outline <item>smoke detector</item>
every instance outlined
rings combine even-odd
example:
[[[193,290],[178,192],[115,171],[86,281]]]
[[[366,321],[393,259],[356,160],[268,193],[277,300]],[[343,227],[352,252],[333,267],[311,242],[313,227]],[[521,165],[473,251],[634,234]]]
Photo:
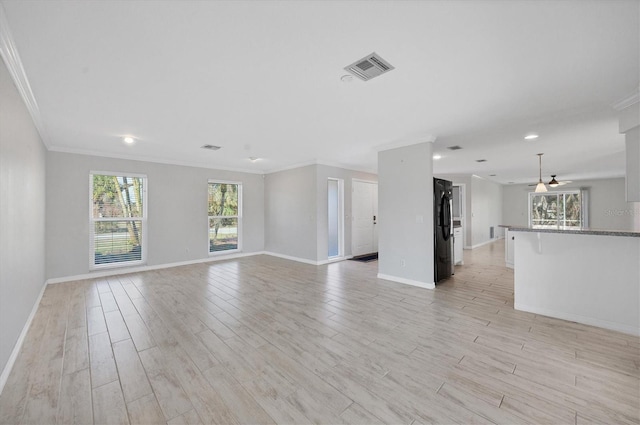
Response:
[[[215,151],[220,149],[222,147],[214,145],[207,144],[202,146],[201,147],[201,148]]]
[[[344,68],[347,71],[364,81],[367,81],[396,68],[394,67],[374,52]]]

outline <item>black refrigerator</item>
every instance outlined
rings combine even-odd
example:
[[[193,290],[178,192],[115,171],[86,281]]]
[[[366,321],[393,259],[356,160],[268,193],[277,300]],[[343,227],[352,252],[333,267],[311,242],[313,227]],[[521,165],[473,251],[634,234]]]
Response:
[[[452,217],[451,213],[452,209],[452,182],[445,180],[434,178],[434,253],[435,257],[434,262],[434,280],[436,283],[451,276],[453,268],[452,248],[453,238]]]

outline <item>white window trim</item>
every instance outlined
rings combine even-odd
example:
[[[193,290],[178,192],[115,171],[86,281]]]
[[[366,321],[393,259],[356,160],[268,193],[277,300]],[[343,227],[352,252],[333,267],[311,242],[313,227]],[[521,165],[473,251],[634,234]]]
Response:
[[[336,181],[338,188],[338,254],[334,256],[328,256],[328,259],[331,260],[345,257],[344,256],[344,234],[345,230],[344,215],[345,217],[344,208],[344,180],[337,178],[330,177],[326,180],[331,181]]]
[[[208,185],[213,183],[222,184],[233,184],[238,186],[238,213],[237,217],[238,223],[238,239],[237,248],[221,251],[210,251],[209,228],[209,220],[212,218],[232,218],[237,216],[211,216],[207,215],[207,251],[210,257],[225,255],[242,252],[243,238],[243,184],[239,181],[232,181],[213,179],[209,179],[207,185],[207,210],[208,208]]]
[[[557,197],[562,194],[580,194],[581,212],[580,216],[581,218],[580,229],[586,228],[588,225],[588,191],[583,189],[574,189],[572,190],[557,190],[544,193],[529,192],[528,197],[528,226],[533,228],[532,215],[532,199],[534,196],[547,195],[554,195]],[[556,229],[560,229],[562,227],[556,218]]]
[[[90,271],[114,268],[120,268],[144,265],[147,263],[147,234],[148,206],[147,198],[148,186],[148,179],[146,175],[136,173],[105,171],[95,171],[91,170],[89,176],[89,265]],[[93,216],[93,175],[122,176],[138,178],[143,178],[143,217],[134,219],[142,222],[142,233],[141,260],[122,262],[108,263],[95,265],[95,224],[96,220]],[[100,219],[99,221],[117,221],[130,220],[127,218],[123,218],[116,217]]]

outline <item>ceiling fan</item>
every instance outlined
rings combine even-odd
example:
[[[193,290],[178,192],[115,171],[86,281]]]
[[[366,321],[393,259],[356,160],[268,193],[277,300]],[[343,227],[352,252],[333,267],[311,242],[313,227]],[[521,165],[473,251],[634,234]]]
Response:
[[[549,191],[545,185],[542,180],[541,164],[541,160],[543,153],[538,153],[539,159],[539,180],[537,184],[531,184],[528,186],[536,186],[535,193],[543,193]],[[557,175],[551,175],[552,179],[547,183],[550,187],[554,188],[572,182],[570,181],[557,181],[556,178]]]
[[[556,175],[551,175],[552,179],[548,183],[549,186],[551,187],[555,187],[564,185],[570,183],[572,183],[573,182],[569,180],[563,181],[557,181],[556,179]]]
[[[543,153],[539,153],[538,156],[540,176],[537,183],[528,185],[531,186],[535,186],[536,188],[535,193],[543,193],[547,191],[547,187],[542,181],[542,157]],[[571,180],[563,181],[559,182],[556,178],[557,174],[551,174],[551,181],[548,182],[549,187],[556,187],[564,185],[571,182]]]
[[[551,175],[552,179],[548,182],[546,184],[544,183],[542,184],[553,188],[565,185],[573,182],[571,180],[561,181],[556,180],[557,175]],[[537,184],[529,184],[528,186],[532,187],[535,186],[537,187],[540,183],[535,183]],[[542,190],[538,192],[544,192]]]

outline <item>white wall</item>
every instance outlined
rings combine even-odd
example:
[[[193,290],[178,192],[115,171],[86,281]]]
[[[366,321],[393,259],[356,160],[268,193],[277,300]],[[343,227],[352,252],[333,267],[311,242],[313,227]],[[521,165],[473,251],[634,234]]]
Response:
[[[594,229],[617,230],[639,230],[634,222],[640,215],[640,203],[626,203],[625,198],[625,178],[621,178],[577,181],[551,190],[575,190],[581,188],[589,189],[589,227]],[[528,193],[535,189],[526,185],[508,185],[503,188],[503,220],[507,225],[528,226]]]
[[[373,174],[323,165],[316,165],[317,179],[317,187],[316,191],[317,195],[317,261],[324,261],[328,259],[328,203],[327,182],[328,178],[338,178],[344,180],[344,232],[345,256],[352,256],[352,220],[351,216],[352,206],[352,183],[353,179],[357,179],[371,181],[378,181],[377,175]]]
[[[472,215],[472,175],[454,174],[438,174],[433,176],[435,177],[450,181],[455,184],[465,184],[465,191],[464,232],[464,247],[470,249],[472,245],[472,232],[473,228]]]
[[[494,239],[505,236],[503,229],[498,227],[503,222],[502,196],[502,185],[482,178],[474,175],[446,174],[439,174],[435,176],[456,183],[465,184],[465,248],[470,248],[477,247],[491,241],[489,229],[492,225],[495,228]]]
[[[265,250],[268,252],[297,258],[314,262],[326,261],[328,257],[328,222],[327,181],[329,177],[344,180],[345,256],[351,255],[351,196],[352,178],[377,182],[377,175],[324,165],[310,165],[303,167],[272,173],[265,176]]]
[[[471,195],[472,247],[476,247],[491,241],[490,232],[490,227],[494,227],[494,239],[504,236],[503,228],[498,227],[502,222],[502,210],[503,198],[502,185],[490,181],[476,176],[472,176]]]
[[[633,334],[640,335],[640,248],[640,238],[616,236],[527,232],[516,232],[515,249],[514,305],[516,309]]]
[[[627,107],[620,111],[619,122],[619,132],[625,134],[626,184],[626,199],[630,202],[640,202],[640,104],[637,100],[634,104]]]
[[[258,252],[264,250],[264,182],[263,175],[101,157],[53,152],[47,152],[47,172],[46,269],[48,278],[59,278],[85,274],[89,272],[89,174],[93,171],[145,174],[148,180],[148,199],[147,262],[150,266],[208,258],[207,187],[208,179],[216,179],[241,182],[243,186],[243,252]]]
[[[265,176],[265,251],[277,254],[299,258],[315,262],[317,257],[317,222],[316,165],[297,168],[269,174]]]
[[[45,283],[45,154],[45,150],[29,113],[12,81],[4,62],[0,61],[0,266],[0,370],[4,372],[12,351]]]
[[[414,145],[378,152],[379,202],[379,277],[425,287],[434,287],[433,204],[433,182],[432,143],[423,143]]]

